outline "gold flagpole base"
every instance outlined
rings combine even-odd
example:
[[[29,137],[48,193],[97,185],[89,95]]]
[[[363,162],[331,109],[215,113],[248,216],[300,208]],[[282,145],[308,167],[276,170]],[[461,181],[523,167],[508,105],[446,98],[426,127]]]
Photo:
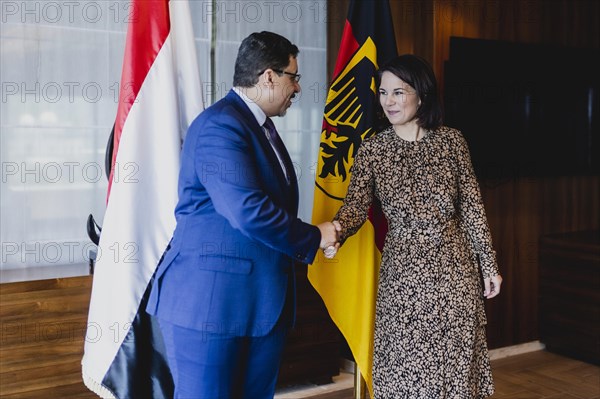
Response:
[[[359,366],[355,363],[354,374],[354,399],[369,399],[369,395],[366,383],[360,372]]]

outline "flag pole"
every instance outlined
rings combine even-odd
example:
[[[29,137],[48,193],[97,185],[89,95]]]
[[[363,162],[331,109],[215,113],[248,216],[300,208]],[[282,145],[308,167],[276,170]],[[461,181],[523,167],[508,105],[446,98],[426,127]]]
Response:
[[[361,373],[357,363],[355,363],[354,374],[354,399],[369,399],[368,391],[366,385],[366,383]]]

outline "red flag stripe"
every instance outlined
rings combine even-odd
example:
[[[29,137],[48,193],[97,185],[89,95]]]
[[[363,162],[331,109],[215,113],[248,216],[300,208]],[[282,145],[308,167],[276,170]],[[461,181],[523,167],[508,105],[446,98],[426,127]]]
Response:
[[[132,7],[131,21],[128,31],[121,81],[117,114],[115,123],[113,152],[107,198],[110,194],[114,168],[123,127],[132,106],[147,75],[163,45],[170,31],[169,0],[133,0]]]
[[[337,77],[339,73],[343,70],[350,60],[355,52],[359,49],[360,46],[356,39],[353,33],[352,26],[348,20],[346,20],[344,28],[341,42],[339,52],[334,71],[333,76]]]

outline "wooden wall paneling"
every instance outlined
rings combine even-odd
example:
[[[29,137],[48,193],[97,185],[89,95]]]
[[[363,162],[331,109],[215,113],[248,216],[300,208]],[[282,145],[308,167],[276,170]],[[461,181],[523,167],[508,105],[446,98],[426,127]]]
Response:
[[[336,62],[344,27],[348,12],[349,0],[339,0],[335,1],[327,1],[327,65],[328,87],[332,80]]]
[[[600,365],[600,230],[582,232],[545,235],[540,240],[540,335],[548,350],[564,354]]]
[[[539,289],[539,237],[550,233],[600,229],[600,177],[565,177],[551,178],[521,178],[502,181],[487,180],[481,181],[481,188],[501,271],[504,277],[503,292],[498,298],[487,302],[488,318],[488,336],[490,347],[502,347],[539,339],[538,303]]]
[[[536,0],[541,3],[540,8],[540,18],[541,32],[540,34],[541,42],[566,46],[592,48],[600,48],[600,4],[594,0]]]
[[[513,218],[514,228],[512,234],[511,245],[515,254],[505,267],[511,277],[510,284],[513,288],[512,295],[512,307],[502,313],[502,319],[512,317],[516,321],[511,335],[505,335],[503,339],[499,339],[493,346],[498,347],[536,340],[538,336],[538,308],[537,304],[538,292],[538,272],[537,263],[539,228],[539,214],[540,204],[543,199],[539,194],[539,184],[534,178],[520,177],[514,180],[515,190],[512,197],[503,199],[513,204],[513,212],[504,212],[507,217]],[[499,320],[500,324],[503,320]]]
[[[419,1],[409,0],[390,0],[390,5],[397,47],[399,54],[412,53],[423,57],[429,61],[433,61],[434,38],[433,34],[434,0],[423,0]],[[328,12],[327,68],[329,81],[334,70],[345,22],[348,12],[349,0],[337,0],[327,2]]]
[[[491,347],[507,346],[539,339],[538,305],[539,265],[539,236],[551,233],[599,229],[600,225],[599,205],[600,201],[600,177],[575,177],[535,178],[522,178],[501,182],[487,180],[481,182],[483,197],[501,270],[505,279],[501,296],[487,303],[489,324],[488,329],[489,342]]]
[[[443,88],[443,65],[449,54],[449,36],[484,39],[590,48],[600,48],[600,4],[593,0],[505,0],[501,1],[485,0],[434,0],[434,35],[433,64],[435,72]]]
[[[459,0],[435,0],[434,11],[435,15],[434,36],[434,70],[443,90],[444,85],[444,63],[449,57],[449,37],[455,36],[471,38],[528,42],[538,42],[540,33],[541,5],[539,0],[526,1],[514,0],[495,1]]]
[[[541,221],[541,234],[549,234],[559,232],[570,232],[580,230],[590,230],[597,229],[600,223],[600,207],[599,203],[600,193],[600,176],[576,176],[572,177],[565,176],[554,178],[546,178],[541,181],[544,197]]]
[[[314,383],[322,384],[332,382],[332,377],[339,374],[339,364],[341,336],[338,329],[329,316],[322,300],[310,283],[307,276],[308,266],[304,264],[296,264],[296,287],[297,297],[296,320],[295,325],[288,335],[284,351],[277,384],[283,385],[308,380]]]
[[[433,32],[434,4],[434,0],[423,0],[419,1],[409,0],[391,0],[390,5],[395,33],[398,54],[413,54],[421,56],[431,63],[433,62],[433,43],[434,39]]]
[[[501,296],[486,302],[488,318],[488,340],[491,347],[507,346],[517,342],[527,342],[537,338],[537,313],[536,302],[537,280],[535,275],[530,274],[534,271],[528,266],[532,261],[532,253],[536,252],[536,242],[529,237],[537,235],[527,230],[535,229],[535,223],[529,223],[529,218],[522,216],[531,212],[536,200],[536,190],[529,182],[515,179],[480,180],[481,190],[500,269],[504,279]],[[513,200],[522,197],[523,201]]]
[[[499,323],[499,315],[504,314],[513,305],[511,300],[513,287],[506,283],[512,279],[511,273],[507,272],[505,266],[508,259],[514,258],[514,253],[512,243],[512,232],[514,229],[514,224],[513,220],[509,218],[505,218],[499,206],[493,206],[502,204],[502,198],[513,195],[514,185],[511,181],[492,180],[480,182],[480,188],[492,236],[493,246],[497,253],[498,262],[500,266],[505,280],[500,297],[485,302],[488,322],[488,339],[497,340],[501,337],[506,336],[512,329],[515,321],[511,319]],[[513,204],[507,204],[509,207]],[[497,326],[494,328],[489,328],[493,326]]]

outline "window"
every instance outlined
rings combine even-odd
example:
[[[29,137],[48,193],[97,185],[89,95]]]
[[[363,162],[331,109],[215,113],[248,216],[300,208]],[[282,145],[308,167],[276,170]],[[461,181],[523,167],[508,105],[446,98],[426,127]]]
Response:
[[[0,204],[1,282],[86,274],[89,252],[94,246],[87,237],[85,222],[90,212],[100,224],[104,214],[107,184],[104,168],[106,143],[114,122],[127,26],[132,10],[130,2],[121,0],[103,1],[51,2],[39,1],[2,1],[1,6],[0,56],[2,61],[0,76],[2,88],[0,150],[1,178]],[[301,196],[300,218],[310,222],[315,169],[326,90],[326,1],[207,1],[191,0],[190,4],[194,26],[201,77],[204,83],[206,105],[223,97],[231,87],[235,57],[241,40],[253,31],[270,30],[286,36],[300,48],[299,64],[303,91],[285,118],[274,119],[293,159],[299,176]]]

